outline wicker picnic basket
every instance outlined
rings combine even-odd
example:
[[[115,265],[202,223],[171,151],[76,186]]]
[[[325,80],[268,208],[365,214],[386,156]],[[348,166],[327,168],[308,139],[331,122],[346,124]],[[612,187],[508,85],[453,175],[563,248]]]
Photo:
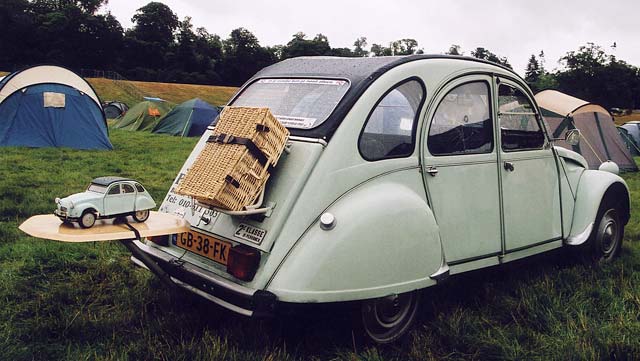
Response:
[[[202,151],[177,187],[176,192],[183,195],[190,196],[203,203],[216,207],[234,211],[239,211],[255,202],[270,175],[269,170],[276,165],[290,133],[271,113],[268,108],[238,107],[227,107],[223,111],[213,132]]]

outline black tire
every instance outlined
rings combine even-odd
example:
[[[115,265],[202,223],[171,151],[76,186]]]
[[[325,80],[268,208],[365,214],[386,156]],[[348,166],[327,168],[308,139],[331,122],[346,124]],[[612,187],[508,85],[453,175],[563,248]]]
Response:
[[[375,299],[362,301],[360,307],[359,314],[356,320],[357,324],[355,329],[368,341],[377,344],[388,344],[396,341],[402,338],[411,328],[416,318],[420,303],[420,295],[418,291],[413,291],[397,295],[389,296]]]
[[[150,214],[149,210],[140,210],[142,211],[137,211],[132,214],[133,217],[136,221],[141,223],[146,221],[149,217],[149,213]]]
[[[78,222],[81,228],[90,228],[94,225],[97,218],[95,213],[93,211],[89,210],[85,210],[80,218]]]
[[[586,246],[587,258],[596,263],[607,263],[613,261],[618,255],[621,248],[624,231],[624,226],[618,204],[610,197],[606,197],[601,203],[597,215],[593,230],[587,241]]]

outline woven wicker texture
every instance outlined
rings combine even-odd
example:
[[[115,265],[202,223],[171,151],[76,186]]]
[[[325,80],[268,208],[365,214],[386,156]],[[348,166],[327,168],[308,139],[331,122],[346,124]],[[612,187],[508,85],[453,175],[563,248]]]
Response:
[[[235,211],[240,211],[254,202],[264,187],[269,176],[268,167],[276,164],[285,146],[289,133],[270,112],[268,108],[228,107],[222,112],[213,134],[226,134],[251,139],[265,154],[269,160],[266,164],[262,165],[249,151],[244,145],[236,144],[222,144],[213,142],[207,143],[178,186],[176,192],[183,195],[190,196],[201,202],[217,207]],[[267,127],[268,131],[258,130],[256,125]],[[227,181],[229,177],[237,182],[235,185]]]

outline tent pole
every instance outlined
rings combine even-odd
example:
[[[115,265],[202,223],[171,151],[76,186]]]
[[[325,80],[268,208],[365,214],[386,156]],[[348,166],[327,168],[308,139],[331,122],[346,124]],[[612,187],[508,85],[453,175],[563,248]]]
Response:
[[[190,122],[193,112],[193,107],[190,112],[190,114],[184,127],[182,132],[181,136],[184,137],[188,126],[189,126]]]

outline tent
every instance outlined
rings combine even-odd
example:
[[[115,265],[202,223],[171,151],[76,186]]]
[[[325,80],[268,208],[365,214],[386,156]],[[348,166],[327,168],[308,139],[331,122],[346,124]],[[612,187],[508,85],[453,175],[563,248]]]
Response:
[[[628,130],[618,125],[617,129],[623,141],[623,142],[629,151],[632,156],[640,156],[640,147]]]
[[[146,100],[137,104],[127,111],[127,112],[123,117],[112,124],[112,128],[134,131],[151,131],[162,116],[169,112],[170,107],[167,103],[162,101],[160,102]]]
[[[106,101],[103,105],[104,112],[107,119],[116,119],[122,116],[127,112],[129,108],[125,103],[117,101]]]
[[[178,136],[199,136],[203,134],[208,126],[214,121],[219,113],[217,108],[198,98],[195,98],[184,102],[174,108],[160,120],[153,130],[154,133],[167,134]]]
[[[556,140],[554,144],[573,150],[581,154],[587,161],[590,169],[597,169],[603,161],[610,160],[618,164],[621,170],[632,171],[637,171],[638,169],[629,151],[623,142],[617,130],[610,114],[605,108],[554,90],[544,90],[535,95],[535,99],[540,107],[546,124],[552,138],[563,138],[567,130],[574,129],[579,129],[582,135],[580,143],[576,146],[571,146],[562,140]]]
[[[57,147],[67,147],[79,149],[114,149],[109,140],[106,120],[102,109],[100,100],[91,85],[73,71],[57,66],[43,65],[28,68],[11,74],[0,81],[0,146]]]
[[[629,134],[633,139],[636,143],[640,144],[640,121],[631,121],[626,123],[621,126],[623,129],[627,130]]]

